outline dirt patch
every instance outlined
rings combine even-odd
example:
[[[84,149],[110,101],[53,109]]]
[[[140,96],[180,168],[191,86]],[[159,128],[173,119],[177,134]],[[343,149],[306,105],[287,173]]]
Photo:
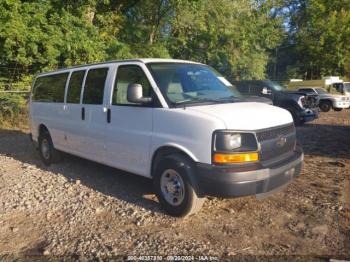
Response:
[[[262,200],[251,197],[232,199],[209,198],[200,213],[184,220],[169,217],[160,209],[152,190],[152,183],[147,179],[132,175],[72,156],[66,156],[63,162],[49,167],[43,166],[36,151],[32,147],[26,132],[13,130],[0,130],[0,254],[6,259],[41,254],[42,258],[67,256],[74,259],[92,258],[134,255],[214,255],[220,257],[234,255],[241,259],[273,258],[269,256],[298,256],[302,259],[322,260],[327,258],[350,259],[350,109],[339,112],[322,113],[318,120],[297,129],[298,138],[305,151],[305,160],[301,176],[282,191]]]

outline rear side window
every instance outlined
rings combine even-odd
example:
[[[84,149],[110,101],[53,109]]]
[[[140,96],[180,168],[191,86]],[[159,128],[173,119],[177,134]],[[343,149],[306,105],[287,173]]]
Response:
[[[147,77],[144,72],[139,66],[133,65],[127,65],[123,66],[119,66],[116,77],[113,95],[113,99],[112,104],[115,105],[136,105],[127,101],[127,89],[130,84],[141,84],[143,88],[143,96],[147,97],[151,95],[151,86],[149,82]]]
[[[59,73],[61,74],[57,74],[46,76],[42,76],[37,78],[34,85],[33,92],[32,101],[37,102],[52,102],[63,103],[64,101],[65,86],[69,73]]]
[[[96,69],[92,69],[88,71],[88,74],[85,82],[83,99],[83,103],[86,104],[102,104],[103,102],[103,96],[104,88],[108,71],[108,68],[100,68]]]
[[[85,73],[85,70],[81,71],[77,71],[73,72],[70,78],[68,88],[67,99],[67,103],[80,103],[80,99],[81,89]]]

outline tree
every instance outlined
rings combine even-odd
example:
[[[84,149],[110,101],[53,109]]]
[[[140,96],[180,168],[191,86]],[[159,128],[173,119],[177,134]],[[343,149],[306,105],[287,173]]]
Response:
[[[235,79],[265,78],[265,68],[268,61],[268,56],[267,49],[276,47],[283,38],[283,34],[282,21],[277,17],[273,17],[272,8],[278,2],[274,1],[261,1],[257,2],[241,0],[236,1],[222,0],[212,1],[199,0],[195,1],[179,1],[176,10],[176,14],[172,24],[169,45],[170,53],[175,57],[191,59],[210,64],[217,68],[228,77]]]
[[[282,17],[277,16],[281,0],[235,0],[218,0],[214,1],[204,0],[151,0],[147,1],[135,0],[78,0],[74,1],[62,0],[35,1],[13,0],[0,1],[0,47],[2,51],[0,61],[2,66],[19,68],[24,75],[55,68],[104,60],[143,57],[169,57],[193,60],[210,64],[227,76],[234,79],[261,78],[266,77],[266,66],[270,58],[269,50],[273,49],[281,43],[285,34]]]
[[[283,45],[287,42],[294,47],[284,51],[283,56],[285,66],[284,69],[288,76],[309,79],[315,79],[329,75],[338,75],[343,76],[350,73],[349,63],[350,65],[350,2],[347,0],[336,0],[332,1],[322,0],[288,0],[286,3],[289,27],[288,28],[289,39]]]
[[[23,2],[16,0],[8,0],[0,2],[0,48],[2,51],[0,60],[3,65],[20,68],[22,72],[35,72],[41,70],[46,70],[69,65],[103,60],[106,56],[104,51],[105,47],[105,43],[100,39],[97,29],[71,14],[64,9],[53,8],[50,2],[46,1],[42,2]]]

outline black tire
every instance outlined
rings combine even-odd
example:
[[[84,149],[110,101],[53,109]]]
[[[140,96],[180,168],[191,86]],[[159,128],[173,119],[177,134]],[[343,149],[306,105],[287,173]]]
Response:
[[[38,139],[39,147],[39,153],[42,160],[44,164],[48,166],[61,160],[61,157],[60,152],[55,149],[50,135],[48,131],[46,130],[40,134]]]
[[[321,111],[325,112],[329,112],[332,107],[332,103],[329,101],[321,101],[319,105],[319,106],[321,110]]]
[[[196,182],[194,179],[194,166],[191,160],[186,157],[179,154],[168,156],[161,160],[155,170],[154,177],[154,188],[158,199],[162,207],[169,215],[177,217],[183,217],[191,215],[199,211],[203,205],[205,198],[203,197],[199,197]],[[162,181],[169,179],[169,171],[176,176],[180,176],[182,185],[183,191],[182,197],[174,197],[173,200],[179,198],[176,202],[170,203],[169,198],[167,199],[166,195],[173,195],[168,190],[168,186],[162,185]],[[177,192],[182,192],[181,189]],[[168,185],[170,180],[168,180]]]
[[[342,111],[342,108],[333,108],[333,110],[338,112]]]

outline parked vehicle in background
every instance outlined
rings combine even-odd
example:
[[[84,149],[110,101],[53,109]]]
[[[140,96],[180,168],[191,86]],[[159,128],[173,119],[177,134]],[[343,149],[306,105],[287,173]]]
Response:
[[[294,121],[295,125],[301,125],[306,122],[311,121],[317,118],[318,114],[317,95],[310,95],[300,92],[293,91],[289,91],[285,90],[282,86],[277,83],[273,82],[269,80],[246,80],[244,81],[235,81],[233,82],[237,89],[245,96],[259,96],[267,98],[273,100],[273,105],[281,107],[287,110],[292,114]]]
[[[332,84],[333,88],[334,88],[340,93],[350,98],[350,82],[343,82],[339,83],[336,83]]]
[[[341,79],[338,77],[333,76],[329,76],[318,80],[309,80],[295,79],[291,79],[288,85],[288,89],[295,90],[301,87],[313,87],[311,88],[317,87],[325,89],[328,93],[336,95],[342,95],[346,96],[350,98],[350,84],[349,82],[345,82]]]
[[[186,216],[201,209],[205,196],[234,197],[272,192],[285,185],[300,174],[303,157],[302,151],[296,144],[296,134],[291,115],[285,110],[261,103],[244,102],[231,84],[217,72],[205,65],[189,61],[166,59],[137,59],[79,66],[48,73],[39,74],[34,81],[30,102],[31,138],[38,146],[41,157],[45,164],[52,164],[57,158],[59,150],[153,179],[156,194],[163,208],[170,214],[176,216]]]
[[[319,105],[320,109],[324,112],[328,112],[331,108],[336,111],[340,111],[345,108],[349,108],[350,106],[350,101],[349,97],[338,95],[328,93],[325,89],[317,87],[302,87],[298,89],[299,91],[304,92],[311,94],[318,94],[319,100]]]
[[[265,97],[253,96],[243,96],[244,101],[250,102],[265,103],[263,104],[273,105],[273,101],[270,99]]]

